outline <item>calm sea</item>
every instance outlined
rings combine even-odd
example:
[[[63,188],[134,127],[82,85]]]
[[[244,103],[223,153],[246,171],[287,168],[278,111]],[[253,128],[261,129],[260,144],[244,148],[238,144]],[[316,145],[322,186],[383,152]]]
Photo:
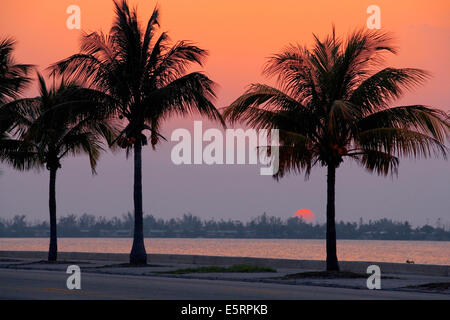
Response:
[[[239,256],[273,258],[320,260],[325,259],[325,240],[279,239],[230,239],[178,238],[149,238],[144,241],[148,253],[192,254],[199,255],[228,256]],[[450,242],[424,241],[393,241],[371,240],[338,240],[338,256],[340,260],[361,261],[397,262],[404,263],[408,260],[412,260],[417,264],[429,264],[450,265]],[[132,243],[132,239],[124,238],[60,238],[58,244],[58,249],[62,252],[90,252],[129,253]],[[0,250],[37,251],[48,251],[48,238],[0,238]]]

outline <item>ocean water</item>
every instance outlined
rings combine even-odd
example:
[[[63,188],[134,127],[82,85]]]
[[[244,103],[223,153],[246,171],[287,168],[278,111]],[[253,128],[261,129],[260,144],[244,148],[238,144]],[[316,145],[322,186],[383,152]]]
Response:
[[[147,253],[186,254],[221,256],[236,256],[314,260],[325,260],[325,240],[293,239],[223,239],[189,238],[147,238],[145,242]],[[412,260],[417,264],[427,264],[450,265],[450,242],[424,241],[395,241],[373,240],[338,240],[338,259],[349,261],[371,261],[404,263],[408,260]],[[58,251],[63,252],[90,252],[129,253],[132,245],[132,239],[128,238],[59,238],[58,243]],[[0,238],[0,250],[35,251],[48,251],[49,238]]]

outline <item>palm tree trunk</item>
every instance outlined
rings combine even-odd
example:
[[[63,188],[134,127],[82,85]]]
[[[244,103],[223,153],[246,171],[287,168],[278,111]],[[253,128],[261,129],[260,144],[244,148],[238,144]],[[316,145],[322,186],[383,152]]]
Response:
[[[134,217],[135,221],[134,226],[134,235],[133,244],[130,256],[130,264],[147,264],[147,256],[144,243],[143,230],[143,208],[142,191],[142,148],[141,139],[137,138],[135,143],[134,150]]]
[[[339,267],[337,258],[336,241],[335,211],[335,189],[336,167],[333,165],[328,165],[327,182],[327,219],[326,242],[326,250],[327,254],[326,261],[326,265],[327,271],[339,271]]]
[[[50,224],[50,241],[48,257],[48,261],[57,261],[57,232],[56,209],[56,175],[57,169],[51,167],[50,172],[49,195],[49,202]]]

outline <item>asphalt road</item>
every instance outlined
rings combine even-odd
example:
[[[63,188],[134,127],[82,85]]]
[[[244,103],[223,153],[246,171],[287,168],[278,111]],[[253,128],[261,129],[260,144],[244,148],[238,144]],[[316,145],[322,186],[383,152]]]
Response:
[[[450,295],[396,291],[345,289],[341,288],[291,285],[230,281],[187,279],[160,277],[114,275],[86,273],[81,275],[81,290],[67,290],[66,283],[68,275],[64,272],[47,271],[15,270],[1,269],[0,274],[0,299],[114,299],[137,299],[190,300],[194,299],[203,300],[259,300],[272,299],[276,300],[303,299],[445,299],[450,300]]]

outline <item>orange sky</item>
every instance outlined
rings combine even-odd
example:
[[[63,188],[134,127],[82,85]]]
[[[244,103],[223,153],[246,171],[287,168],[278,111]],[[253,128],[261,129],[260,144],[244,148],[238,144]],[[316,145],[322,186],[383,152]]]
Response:
[[[448,57],[450,46],[449,34],[450,22],[450,2],[446,0],[371,1],[359,0],[319,0],[313,1],[283,0],[278,1],[256,0],[194,0],[159,0],[162,14],[162,29],[170,31],[171,38],[192,40],[211,52],[205,69],[212,79],[220,84],[219,106],[225,105],[242,92],[247,84],[262,80],[260,72],[266,57],[278,51],[289,42],[312,43],[312,32],[322,36],[330,31],[332,22],[336,24],[338,33],[345,33],[356,27],[365,26],[367,17],[366,8],[373,3],[381,8],[382,28],[395,32],[401,50],[399,55],[388,61],[395,66],[410,66],[424,68],[432,72],[435,77],[414,94],[408,94],[402,102],[409,103],[425,103],[445,110],[449,108],[449,95],[450,65]],[[2,10],[0,14],[0,25],[1,35],[12,35],[19,41],[17,56],[20,61],[31,63],[44,67],[75,52],[78,47],[79,31],[66,29],[66,8],[73,3],[81,7],[82,29],[88,31],[101,30],[108,31],[113,17],[112,0],[39,0],[2,0]],[[140,17],[147,20],[156,2],[134,0],[129,3],[138,5]]]

